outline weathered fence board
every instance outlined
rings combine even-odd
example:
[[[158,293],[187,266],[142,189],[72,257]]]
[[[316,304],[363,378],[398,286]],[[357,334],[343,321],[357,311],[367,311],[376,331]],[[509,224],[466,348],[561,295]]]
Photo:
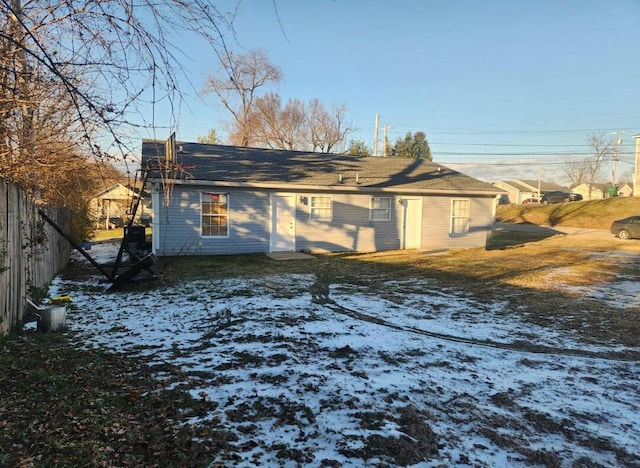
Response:
[[[5,334],[22,321],[27,298],[35,294],[38,290],[46,287],[53,277],[67,265],[70,253],[70,246],[65,239],[39,217],[37,206],[20,187],[0,178],[0,335]],[[47,207],[40,207],[60,226],[67,231],[69,227],[69,210]]]

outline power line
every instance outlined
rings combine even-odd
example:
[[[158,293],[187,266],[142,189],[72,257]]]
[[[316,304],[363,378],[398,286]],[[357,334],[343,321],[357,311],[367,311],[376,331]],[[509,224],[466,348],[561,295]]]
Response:
[[[429,142],[430,145],[442,145],[465,146],[485,146],[508,147],[575,147],[580,148],[582,147],[591,148],[591,145],[587,144],[524,144],[486,143],[467,143],[445,142]]]
[[[584,152],[572,152],[568,151],[562,152],[552,152],[553,154],[546,152],[460,152],[438,151],[433,151],[433,154],[453,156],[494,156],[498,157],[519,156],[546,156],[550,157],[557,156],[581,156],[585,155]]]
[[[442,162],[443,165],[459,165],[482,166],[521,166],[556,165],[564,165],[564,162],[532,162],[524,163],[526,162],[518,163],[507,162],[501,163],[495,162],[491,163],[475,162]]]
[[[638,131],[638,127],[616,128],[601,128],[569,129],[547,130],[523,130],[499,131],[484,129],[470,129],[448,130],[439,130],[418,125],[416,126],[405,126],[403,124],[401,128],[417,128],[422,129],[426,128],[428,130],[421,130],[428,134],[432,133],[458,135],[462,135],[467,134],[472,135],[485,134],[490,135],[497,134],[495,135],[524,134],[552,134],[565,133],[588,132],[611,132],[628,130],[629,131]],[[399,131],[393,133],[400,133]]]
[[[478,162],[472,161],[460,162],[458,161],[454,162],[436,161],[439,163],[446,165],[459,165],[482,166],[536,166],[540,165],[545,166],[561,165],[565,165],[567,163],[564,161],[543,162],[539,161],[519,162]],[[632,161],[628,161],[620,158],[616,161],[631,164],[634,162]],[[606,159],[608,160],[603,160],[603,162],[611,162],[613,159]]]

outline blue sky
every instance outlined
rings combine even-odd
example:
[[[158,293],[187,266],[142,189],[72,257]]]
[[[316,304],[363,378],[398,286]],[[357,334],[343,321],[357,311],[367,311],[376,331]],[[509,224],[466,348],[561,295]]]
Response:
[[[543,179],[564,183],[562,161],[588,153],[587,138],[596,131],[612,137],[616,130],[623,132],[618,177],[630,172],[635,150],[633,135],[640,133],[640,0],[588,0],[542,1],[354,0],[244,0],[239,3],[235,25],[238,40],[229,40],[230,47],[239,52],[261,47],[284,73],[284,81],[275,89],[285,100],[318,98],[326,105],[346,103],[350,120],[358,130],[350,136],[373,145],[376,113],[380,114],[380,126],[391,125],[388,136],[392,141],[408,132],[425,131],[431,147],[434,160],[488,181],[516,178],[536,179],[540,168]],[[202,102],[193,94],[179,116],[178,139],[190,142],[214,128],[224,137],[222,122],[230,117],[211,95]],[[214,56],[203,44],[185,43],[193,86],[200,89],[206,72],[214,73],[218,67]],[[238,2],[227,0],[219,3],[221,10],[231,10]],[[611,178],[609,169],[603,179]]]

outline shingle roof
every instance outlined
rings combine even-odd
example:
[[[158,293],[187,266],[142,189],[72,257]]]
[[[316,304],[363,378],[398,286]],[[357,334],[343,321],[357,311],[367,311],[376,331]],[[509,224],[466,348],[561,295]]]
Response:
[[[178,178],[197,181],[213,181],[242,184],[286,186],[299,185],[323,187],[386,188],[432,191],[485,192],[489,195],[503,192],[491,184],[473,178],[431,161],[419,159],[371,157],[361,157],[339,154],[313,153],[190,143],[178,143],[176,158]],[[143,140],[142,151],[143,168],[152,160],[164,161],[164,141]],[[159,178],[161,174],[151,172],[150,178]]]

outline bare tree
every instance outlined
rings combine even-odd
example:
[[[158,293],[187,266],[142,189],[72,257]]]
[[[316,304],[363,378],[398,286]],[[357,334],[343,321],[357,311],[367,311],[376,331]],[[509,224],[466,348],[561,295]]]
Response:
[[[280,82],[282,78],[281,69],[270,62],[265,52],[261,50],[253,50],[245,54],[235,54],[230,51],[220,57],[221,63],[217,75],[207,75],[203,94],[216,94],[223,105],[232,115],[232,130],[230,136],[231,144],[246,147],[252,143],[253,131],[251,121],[251,114],[254,110],[257,89]]]
[[[565,160],[564,165],[565,174],[566,174],[570,181],[570,186],[573,187],[583,184],[587,179],[588,170],[589,164],[589,157],[583,158],[577,158],[569,159]]]
[[[287,150],[302,150],[307,149],[307,138],[306,117],[304,104],[299,99],[288,99],[283,108],[280,97],[277,93],[271,92],[264,96],[257,98],[255,108],[251,115],[253,137],[258,144],[262,144],[272,148]]]
[[[224,30],[232,28],[232,18],[220,13],[214,0],[143,0],[136,2],[125,0],[0,0],[0,11],[4,20],[0,25],[0,41],[3,54],[1,68],[4,75],[0,81],[4,96],[15,95],[14,106],[5,106],[3,110],[22,120],[23,134],[16,145],[26,152],[27,135],[32,129],[35,109],[30,105],[33,100],[27,85],[33,84],[32,70],[38,70],[42,82],[66,95],[72,120],[84,137],[77,143],[101,157],[113,149],[126,153],[129,148],[124,138],[132,128],[154,124],[153,112],[146,105],[166,101],[172,105],[183,96],[180,81],[189,81],[188,68],[182,65],[187,56],[176,46],[178,37],[198,37],[208,42],[219,56],[225,56]]]
[[[333,106],[328,111],[316,97],[309,102],[307,116],[312,150],[326,153],[330,153],[335,147],[344,142],[347,136],[354,129],[346,121],[346,105],[342,104]]]
[[[154,105],[162,101],[168,102],[171,109],[183,96],[182,81],[189,82],[188,68],[183,65],[187,57],[176,45],[186,36],[203,39],[208,42],[218,56],[225,56],[226,48],[223,33],[232,29],[232,17],[219,13],[214,0],[141,0],[0,0],[0,175],[39,195],[45,201],[81,211],[89,192],[98,188],[92,176],[103,172],[99,165],[88,162],[91,155],[100,159],[130,154],[139,127],[155,128]]]
[[[588,144],[591,148],[590,155],[580,159],[569,160],[565,162],[565,171],[573,186],[579,185],[583,183],[587,184],[589,189],[589,199],[591,196],[591,192],[599,177],[601,177],[603,168],[606,162],[611,161],[614,150],[614,143],[611,139],[607,138],[601,133],[594,133],[588,137]]]

